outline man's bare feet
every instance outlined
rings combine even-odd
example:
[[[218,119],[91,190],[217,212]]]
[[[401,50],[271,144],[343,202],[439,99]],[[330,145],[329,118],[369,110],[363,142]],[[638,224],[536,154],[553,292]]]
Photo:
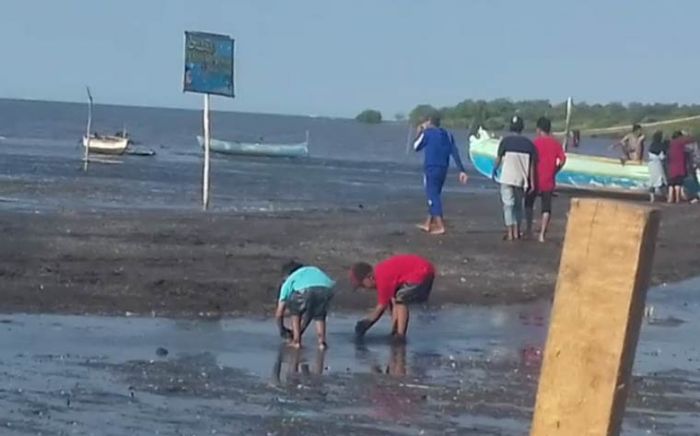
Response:
[[[446,233],[446,229],[443,227],[437,227],[432,229],[428,232],[432,235],[443,235]]]
[[[319,350],[326,350],[328,348],[327,343],[322,341],[323,342],[319,342],[318,346]]]
[[[295,349],[299,349],[301,348],[301,344],[300,342],[290,341],[288,344],[288,346]]]
[[[540,234],[538,238],[538,240],[540,243],[544,243],[545,242],[545,238],[544,234]]]
[[[417,224],[416,227],[417,228],[427,233],[431,231],[430,227],[428,225],[424,224]]]

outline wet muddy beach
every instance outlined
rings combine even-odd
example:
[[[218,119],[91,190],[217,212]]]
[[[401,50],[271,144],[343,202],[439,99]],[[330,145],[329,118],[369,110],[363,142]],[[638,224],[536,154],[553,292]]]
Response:
[[[321,266],[340,281],[333,307],[337,310],[356,310],[371,307],[373,295],[350,291],[346,279],[348,266],[356,260],[377,261],[394,253],[411,252],[423,255],[435,262],[440,274],[430,302],[437,307],[452,304],[506,304],[551,298],[555,283],[569,197],[567,193],[559,196],[549,243],[529,242],[507,243],[501,242],[500,207],[495,192],[447,196],[450,235],[438,238],[422,234],[412,226],[423,214],[419,195],[387,206],[324,211],[250,215],[221,212],[121,210],[5,211],[0,218],[0,233],[4,237],[0,249],[0,312],[66,313],[79,314],[134,314],[185,317],[215,317],[236,314],[267,314],[274,306],[281,264],[292,258]],[[700,208],[662,206],[663,216],[652,278],[653,284],[661,285],[692,277],[700,272],[696,256],[700,249]]]
[[[414,316],[410,341],[404,346],[389,345],[386,321],[371,332],[363,343],[355,342],[350,332],[357,314],[334,314],[329,320],[329,349],[322,353],[310,345],[299,351],[282,346],[273,333],[275,327],[264,317],[202,320],[45,315],[4,315],[0,324],[0,361],[5,382],[0,389],[0,425],[7,434],[302,434],[437,435],[441,434],[526,435],[531,416],[550,304],[545,302],[520,305],[421,310]],[[695,339],[700,301],[696,294],[698,280],[674,285],[675,298],[668,298],[661,289],[651,289],[650,302],[656,315],[645,322],[633,374],[633,386],[624,425],[626,435],[690,435],[700,433],[700,346]],[[671,318],[683,321],[670,325],[662,321]]]
[[[0,165],[0,333],[0,426],[2,435],[104,434],[421,435],[527,435],[571,192],[556,197],[554,221],[548,244],[501,242],[501,211],[497,191],[491,183],[475,176],[464,190],[450,181],[446,202],[449,236],[434,238],[414,230],[425,211],[415,168],[397,165],[381,166],[312,160],[308,162],[215,160],[214,210],[203,214],[198,208],[200,171],[191,154],[172,154],[147,160],[128,157],[116,164],[96,166],[83,175],[74,158],[51,147],[28,149],[21,144],[5,149]],[[638,352],[624,434],[697,435],[700,431],[700,357],[697,343],[698,281],[682,281],[700,274],[697,257],[700,247],[700,207],[659,205],[663,213],[649,296],[654,315],[646,320]],[[440,273],[428,307],[412,316],[410,342],[399,348],[386,340],[387,325],[374,329],[364,343],[355,343],[351,334],[354,321],[375,302],[372,294],[350,291],[345,279],[348,266],[356,260],[376,261],[399,252],[414,252],[433,260]],[[291,258],[321,266],[340,281],[329,322],[330,350],[319,354],[312,346],[297,352],[281,347],[270,317],[276,298],[280,265]]]

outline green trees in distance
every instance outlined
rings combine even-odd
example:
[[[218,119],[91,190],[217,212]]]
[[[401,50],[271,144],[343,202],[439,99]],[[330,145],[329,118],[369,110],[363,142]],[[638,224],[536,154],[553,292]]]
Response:
[[[371,109],[367,109],[358,114],[355,119],[359,122],[370,124],[378,124],[382,122],[382,115],[380,111],[375,110]]]
[[[468,99],[454,106],[437,109],[427,104],[418,105],[410,112],[409,119],[414,125],[424,115],[436,110],[440,111],[444,126],[455,128],[467,128],[475,124],[480,124],[488,130],[501,130],[506,129],[512,116],[516,113],[525,120],[526,129],[533,130],[537,119],[541,116],[548,116],[552,121],[554,130],[564,130],[566,111],[566,102],[553,103],[548,100],[532,100],[514,101],[502,98],[489,101]],[[581,129],[601,128],[627,124],[652,122],[697,115],[700,115],[700,104],[686,105],[659,103],[646,104],[636,102],[625,104],[615,102],[606,104],[591,104],[583,102],[574,102],[572,128]]]

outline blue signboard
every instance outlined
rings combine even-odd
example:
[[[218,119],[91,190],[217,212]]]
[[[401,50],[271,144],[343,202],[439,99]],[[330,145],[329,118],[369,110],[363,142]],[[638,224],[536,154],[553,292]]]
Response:
[[[234,40],[228,36],[198,32],[185,32],[185,58],[184,91],[234,97]]]

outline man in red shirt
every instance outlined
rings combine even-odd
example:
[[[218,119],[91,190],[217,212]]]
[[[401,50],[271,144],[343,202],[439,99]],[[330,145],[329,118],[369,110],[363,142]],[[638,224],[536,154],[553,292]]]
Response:
[[[566,156],[560,142],[551,135],[551,122],[547,117],[542,117],[537,121],[536,136],[534,143],[537,153],[537,183],[536,190],[527,195],[525,201],[526,223],[528,237],[532,235],[533,212],[535,200],[539,196],[541,200],[542,220],[538,241],[543,242],[550,222],[552,198],[555,187],[555,176],[563,167],[566,161]]]
[[[396,340],[405,341],[409,319],[408,304],[425,303],[430,294],[435,276],[435,268],[430,262],[420,256],[407,254],[394,256],[379,263],[374,268],[366,263],[357,263],[352,266],[350,273],[351,282],[356,288],[377,289],[377,305],[367,318],[358,321],[355,330],[357,336],[362,337],[381,317],[387,309],[392,309],[392,335]]]

